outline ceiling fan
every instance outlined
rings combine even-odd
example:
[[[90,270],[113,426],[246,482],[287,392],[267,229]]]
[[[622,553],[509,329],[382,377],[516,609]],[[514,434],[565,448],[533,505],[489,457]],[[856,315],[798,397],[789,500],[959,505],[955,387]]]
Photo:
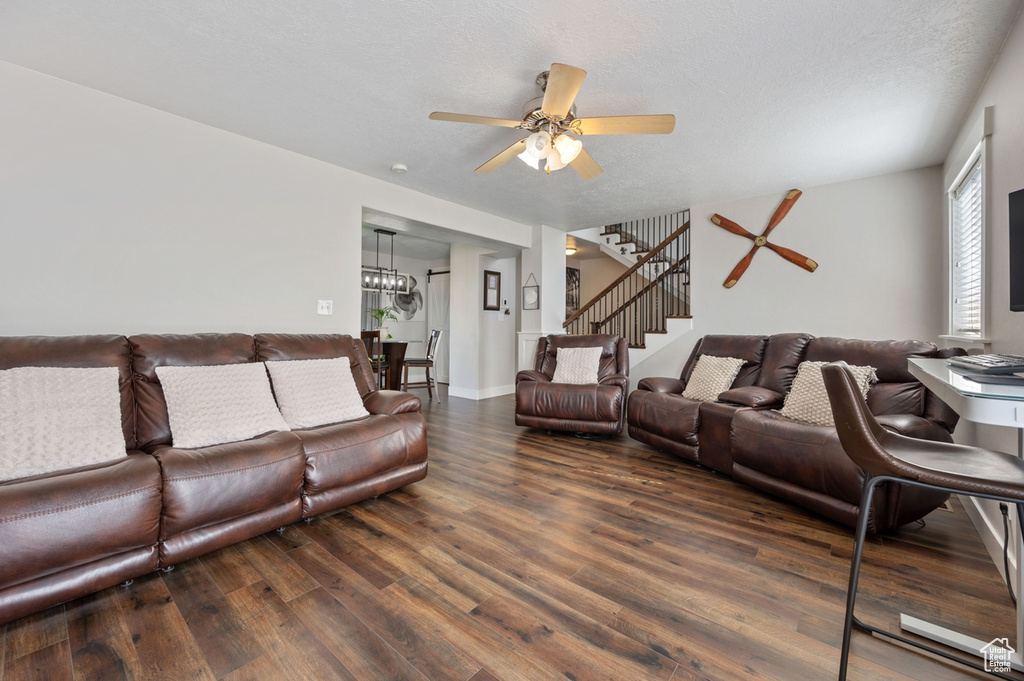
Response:
[[[582,142],[573,136],[620,134],[668,134],[674,130],[675,116],[670,114],[577,118],[574,101],[586,75],[584,70],[561,63],[553,63],[549,71],[542,72],[535,80],[545,94],[526,103],[522,120],[441,112],[432,112],[428,118],[435,120],[478,124],[521,129],[531,133],[508,147],[476,169],[479,173],[491,172],[516,156],[536,169],[543,169],[549,173],[569,165],[584,179],[592,179],[604,171],[582,147]]]

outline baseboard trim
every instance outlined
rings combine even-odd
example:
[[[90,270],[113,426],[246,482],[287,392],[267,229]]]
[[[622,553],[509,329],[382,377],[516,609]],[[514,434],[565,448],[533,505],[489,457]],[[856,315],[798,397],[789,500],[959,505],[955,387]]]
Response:
[[[514,394],[515,390],[515,385],[509,385],[477,390],[473,390],[449,386],[448,396],[475,400],[479,400],[506,395]]]

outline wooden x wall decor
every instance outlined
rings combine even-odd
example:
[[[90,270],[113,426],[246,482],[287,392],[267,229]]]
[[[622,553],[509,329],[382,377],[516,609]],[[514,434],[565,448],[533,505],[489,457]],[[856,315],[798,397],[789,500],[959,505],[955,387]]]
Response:
[[[774,251],[785,259],[811,272],[815,271],[818,265],[815,261],[789,249],[768,242],[767,238],[788,213],[802,193],[800,190],[794,189],[787,194],[771,218],[766,228],[760,236],[756,236],[734,222],[715,213],[710,219],[713,223],[732,233],[749,238],[753,241],[754,245],[747,255],[742,259],[731,272],[724,283],[724,287],[731,288],[735,285],[749,266],[757,250],[762,247],[766,247]]]

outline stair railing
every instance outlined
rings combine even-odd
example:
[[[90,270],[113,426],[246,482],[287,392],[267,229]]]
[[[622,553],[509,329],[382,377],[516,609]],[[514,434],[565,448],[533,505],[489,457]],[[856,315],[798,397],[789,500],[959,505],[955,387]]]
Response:
[[[646,333],[666,332],[666,319],[677,317],[688,317],[690,313],[689,276],[689,212],[683,211],[678,214],[629,223],[633,228],[624,230],[624,225],[612,226],[616,233],[626,232],[629,236],[621,240],[636,243],[655,243],[652,235],[660,241],[620,276],[579,310],[568,318],[563,326],[569,334],[611,333],[626,338],[631,347],[644,347]],[[640,223],[647,223],[650,228],[646,233],[635,228]],[[666,225],[677,226],[681,220],[682,224],[665,236]]]

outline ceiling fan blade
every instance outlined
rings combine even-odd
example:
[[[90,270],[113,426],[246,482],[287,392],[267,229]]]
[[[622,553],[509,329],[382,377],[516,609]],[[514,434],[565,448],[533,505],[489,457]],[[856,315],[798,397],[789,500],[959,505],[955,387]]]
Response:
[[[567,116],[586,75],[585,71],[579,68],[559,63],[553,63],[550,69],[541,109],[558,120]]]
[[[479,167],[474,171],[480,173],[487,173],[494,170],[513,158],[524,152],[526,148],[526,138],[523,138],[502,151]]]
[[[750,265],[754,255],[760,247],[755,245],[739,262],[730,273],[723,285],[726,288],[732,288],[737,282]]]
[[[716,213],[711,218],[711,222],[734,234],[746,237],[752,240],[756,240],[756,236],[745,229],[736,223],[728,219],[723,217]]]
[[[572,129],[583,135],[622,134],[668,134],[674,130],[675,122],[675,116],[671,114],[663,114],[661,115],[644,115],[595,117],[581,118],[574,121]]]
[[[815,271],[818,265],[817,262],[790,249],[769,243],[764,244],[769,248],[788,261],[801,267],[811,272]]]
[[[765,230],[761,235],[768,236],[773,229],[777,226],[788,213],[802,193],[800,190],[794,189],[789,192],[780,204],[770,220]]]
[[[478,124],[514,128],[521,126],[522,121],[518,120],[472,115],[443,112],[432,112],[429,117],[432,120],[437,120],[464,123]]]
[[[594,160],[585,149],[581,149],[577,157],[569,164],[580,176],[583,180],[591,179],[603,173],[603,169]]]

